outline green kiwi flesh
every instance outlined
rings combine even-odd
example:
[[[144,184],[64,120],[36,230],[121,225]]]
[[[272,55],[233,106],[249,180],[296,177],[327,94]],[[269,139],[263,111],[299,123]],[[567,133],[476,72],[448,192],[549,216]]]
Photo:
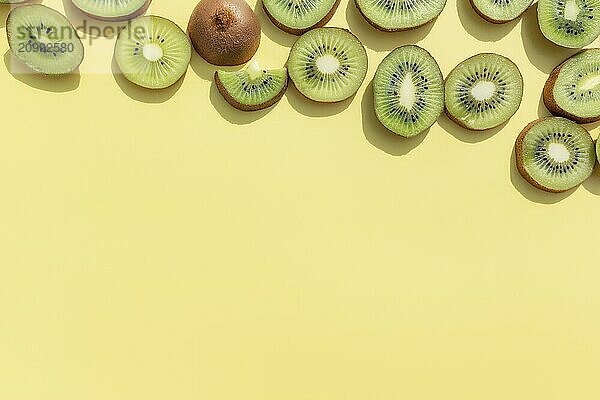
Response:
[[[483,18],[492,23],[505,23],[514,20],[524,13],[532,4],[533,0],[471,0],[471,3],[475,11]]]
[[[274,24],[281,29],[289,33],[300,35],[311,29],[325,25],[332,17],[339,4],[340,0],[262,0],[264,10]]]
[[[543,96],[545,105],[552,114],[565,117],[580,123],[588,123],[600,120],[600,49],[588,49],[580,52],[566,60],[553,70],[544,87]]]
[[[537,5],[539,26],[544,36],[549,40],[558,45],[569,48],[581,48],[593,42],[600,35],[600,0],[539,0]]]
[[[127,79],[140,86],[153,89],[167,88],[177,82],[186,73],[191,57],[191,44],[189,38],[181,28],[169,20],[158,16],[144,16],[130,22],[128,26],[120,32],[115,45],[115,59],[120,70]]]
[[[446,4],[446,0],[355,0],[356,6],[365,19],[372,25],[378,29],[385,31],[399,31],[419,27],[435,19],[442,11]]]
[[[437,119],[444,109],[444,83],[441,71],[436,61],[426,50],[414,45],[408,45],[397,48],[384,58],[377,69],[373,82],[375,113],[380,122],[389,130],[404,137],[412,137],[429,128]]]
[[[131,19],[142,14],[147,9],[150,4],[151,0],[72,0],[73,4],[80,10],[86,14],[101,20],[112,21],[122,21]]]
[[[347,30],[339,28],[316,28],[300,36],[291,49],[287,64],[289,75],[297,89],[307,98],[320,102],[337,102],[347,99],[357,92],[365,78],[368,66],[368,61],[365,48],[359,40]]]
[[[452,70],[446,79],[445,88],[445,98],[446,114],[459,125],[471,130],[484,130],[493,128],[502,124],[512,117],[519,108],[523,94],[523,78],[517,66],[509,59],[500,55],[492,53],[483,53],[474,56],[462,62]]]
[[[516,163],[518,170],[523,177],[535,187],[550,192],[563,192],[571,189],[579,185],[591,175],[596,161],[596,153],[594,143],[588,131],[570,120],[558,117],[548,117],[533,122],[526,126],[517,138],[515,146]]]
[[[252,61],[246,70],[228,72],[230,71],[216,71],[214,76],[217,87],[219,91],[230,105],[244,111],[255,111],[270,107],[281,99],[287,87],[288,79],[288,74],[286,68],[266,70],[261,69],[257,63]]]
[[[69,73],[78,68],[84,57],[84,47],[76,31],[66,17],[51,8],[38,4],[33,4],[16,7],[10,13],[6,22],[8,42],[15,57],[35,71],[50,75],[57,75]]]

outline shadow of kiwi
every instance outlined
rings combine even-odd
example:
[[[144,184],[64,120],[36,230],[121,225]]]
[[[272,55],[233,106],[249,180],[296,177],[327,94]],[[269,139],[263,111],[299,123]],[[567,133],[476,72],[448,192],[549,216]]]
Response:
[[[73,91],[79,87],[81,78],[78,70],[68,74],[52,76],[39,73],[31,69],[13,55],[9,49],[4,55],[3,59],[7,70],[15,79],[33,88],[49,92],[60,93]]]
[[[582,186],[589,192],[595,195],[600,196],[600,164],[596,163],[594,170],[591,176],[587,180],[583,182]]]
[[[129,81],[118,67],[116,60],[113,55],[111,66],[111,70],[115,81],[122,91],[129,97],[134,100],[145,103],[152,104],[164,103],[174,96],[181,86],[185,77],[185,75],[180,78],[175,84],[163,89],[150,89],[139,86]]]
[[[434,26],[435,19],[420,27],[408,30],[397,32],[384,32],[374,27],[365,19],[357,8],[354,0],[349,0],[346,9],[346,21],[351,32],[358,37],[361,42],[368,48],[377,51],[391,50],[403,45],[416,43],[424,39]]]
[[[298,90],[290,79],[287,91],[285,95],[291,107],[301,114],[307,116],[307,117],[320,118],[326,117],[338,114],[349,107],[356,95],[354,95],[347,99],[339,102],[331,103],[323,103],[314,101],[307,98],[301,93]]]
[[[285,32],[274,25],[270,18],[266,14],[262,5],[262,0],[258,0],[254,8],[254,11],[260,23],[262,32],[271,40],[276,43],[282,46],[290,47],[294,44],[298,37],[298,36]]]
[[[473,144],[483,142],[491,138],[503,129],[509,121],[505,122],[499,126],[494,128],[481,131],[476,131],[467,129],[460,126],[448,117],[444,111],[438,120],[438,123],[442,129],[460,141],[465,143],[469,143]]]
[[[527,57],[534,66],[543,73],[548,74],[559,64],[567,58],[579,51],[578,49],[570,49],[561,47],[554,44],[544,37],[539,27],[537,13],[537,3],[529,8],[522,16],[521,35],[524,49]]]
[[[540,204],[555,204],[569,197],[576,189],[576,188],[560,193],[548,193],[533,186],[521,176],[516,166],[516,159],[514,145],[511,150],[510,163],[510,180],[513,187],[526,199],[532,202]]]
[[[235,66],[219,66],[213,65],[209,63],[205,60],[192,48],[192,55],[190,65],[195,74],[201,78],[208,81],[213,81],[215,71],[219,70],[232,71],[236,71],[243,68],[245,65]]]
[[[0,28],[2,28],[6,27],[6,20],[8,16],[8,15],[13,8],[23,5],[30,4],[38,4],[42,3],[42,0],[31,0],[27,2],[21,4],[0,4]]]
[[[495,42],[506,36],[517,24],[520,18],[519,17],[512,21],[507,22],[503,24],[495,24],[487,21],[479,15],[477,14],[469,0],[456,0],[456,7],[459,20],[461,24],[467,33],[481,41],[488,42]]]
[[[127,25],[128,21],[116,22],[109,22],[99,20],[85,14],[75,7],[71,0],[63,0],[63,3],[65,14],[76,30],[85,34],[85,36],[81,38],[91,43],[91,40],[102,37],[110,39],[115,38],[122,29]]]
[[[278,103],[266,109],[255,111],[241,111],[230,105],[223,97],[220,93],[215,83],[211,83],[209,98],[211,103],[221,117],[230,123],[237,125],[246,125],[255,122],[268,114]]]
[[[373,85],[370,81],[363,95],[361,103],[362,125],[363,134],[369,143],[378,149],[393,156],[402,156],[409,153],[423,142],[429,130],[411,138],[405,138],[390,131],[382,125],[375,114],[373,94]]]

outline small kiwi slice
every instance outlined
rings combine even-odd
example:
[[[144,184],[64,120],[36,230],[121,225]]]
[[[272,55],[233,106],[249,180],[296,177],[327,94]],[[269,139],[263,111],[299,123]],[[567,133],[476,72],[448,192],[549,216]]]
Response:
[[[444,109],[444,83],[442,74],[436,61],[428,52],[419,46],[411,45],[406,45],[393,50],[378,66],[373,82],[375,113],[380,122],[391,131],[405,137],[414,136],[429,128],[437,119]]]
[[[423,25],[433,20],[441,13],[445,6],[447,0],[354,0],[359,11],[368,22],[376,28],[383,31],[400,31],[415,28]]]
[[[73,4],[84,13],[98,19],[108,21],[123,21],[132,19],[140,15],[147,10],[152,0],[72,0]]]
[[[600,49],[588,49],[580,52],[566,60],[554,69],[546,82],[543,92],[543,97],[545,105],[552,114],[565,117],[580,123],[588,123],[600,120]]]
[[[490,22],[498,24],[506,23],[515,19],[522,15],[532,4],[533,0],[470,0],[473,8],[481,17]]]
[[[10,11],[6,24],[8,41],[12,52],[21,61],[35,71],[50,75],[57,75],[69,73],[78,68],[84,57],[84,47],[76,31],[66,17],[51,8],[38,4],[32,4],[17,7]]]
[[[120,32],[115,45],[115,59],[120,70],[128,80],[140,86],[153,89],[165,88],[177,82],[186,73],[191,57],[191,46],[189,38],[181,28],[171,21],[162,17],[154,16],[144,16],[130,22],[127,27]]]
[[[252,61],[245,70],[231,72],[223,71],[216,71],[214,77],[216,85],[219,91],[228,103],[234,107],[243,111],[255,111],[270,107],[279,101],[287,89],[288,79],[287,68],[268,70],[263,70],[256,61]]]
[[[339,4],[340,0],[262,0],[264,10],[267,15],[277,27],[289,33],[300,35],[311,29],[324,26],[333,16]]]
[[[484,130],[493,128],[502,124],[512,117],[519,108],[523,93],[523,78],[517,66],[509,59],[500,55],[492,53],[481,53],[462,62],[452,70],[446,79],[445,88],[445,98],[446,114],[459,125],[471,130]]]
[[[299,37],[291,49],[287,65],[290,77],[297,89],[308,98],[320,102],[337,102],[347,99],[357,92],[365,78],[368,66],[366,50],[360,41],[346,29],[338,28],[316,28]]]
[[[518,170],[523,177],[535,187],[550,192],[563,192],[578,186],[591,175],[596,161],[596,153],[594,143],[588,131],[570,120],[557,117],[547,117],[532,122],[526,126],[517,138],[515,146],[516,163]]]
[[[539,26],[544,36],[549,40],[558,45],[569,48],[581,48],[593,42],[600,35],[600,0],[539,0],[537,5]]]

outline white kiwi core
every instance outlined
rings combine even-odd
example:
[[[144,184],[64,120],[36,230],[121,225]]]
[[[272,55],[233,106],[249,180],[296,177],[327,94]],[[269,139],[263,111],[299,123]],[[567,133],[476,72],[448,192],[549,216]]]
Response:
[[[571,21],[576,21],[580,10],[575,0],[569,0],[565,3],[564,14],[564,18]]]
[[[471,88],[471,93],[474,98],[479,101],[483,101],[492,98],[496,89],[496,85],[492,82],[488,81],[480,81]]]
[[[316,59],[316,65],[318,70],[322,73],[327,74],[331,74],[338,70],[340,65],[339,60],[335,57],[326,53],[325,55],[321,56]]]
[[[551,143],[548,148],[548,154],[555,162],[560,163],[569,160],[570,156],[570,152],[564,144],[560,143]]]
[[[600,75],[592,75],[584,77],[579,83],[579,86],[581,90],[588,90],[595,89],[600,83]]]
[[[163,53],[162,49],[158,44],[152,43],[148,43],[143,46],[143,55],[148,61],[155,62],[162,58],[163,57]]]
[[[414,106],[416,99],[416,89],[411,74],[407,74],[402,81],[399,90],[399,104],[406,108],[409,112]]]

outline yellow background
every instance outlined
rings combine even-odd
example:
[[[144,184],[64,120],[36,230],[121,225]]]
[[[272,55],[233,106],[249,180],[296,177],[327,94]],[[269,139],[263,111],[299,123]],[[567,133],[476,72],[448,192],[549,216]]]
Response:
[[[532,189],[516,172],[512,155],[514,139],[527,122],[547,113],[539,99],[548,72],[571,52],[552,45],[539,34],[534,7],[520,20],[500,27],[485,22],[474,14],[466,0],[450,0],[437,22],[410,32],[386,34],[371,29],[348,0],[343,1],[329,26],[349,26],[368,48],[370,65],[366,82],[353,100],[337,105],[320,105],[304,100],[293,87],[275,108],[249,115],[229,108],[212,85],[213,68],[196,56],[182,83],[162,92],[148,92],[110,74],[113,40],[98,38],[88,43],[81,76],[56,79],[13,75],[0,63],[0,365],[0,399],[5,400],[240,400],[369,400],[373,399],[450,400],[583,400],[600,398],[600,271],[597,258],[600,193],[600,172],[574,192],[556,196]],[[428,134],[409,140],[393,136],[377,123],[372,108],[370,80],[380,60],[394,47],[415,42],[432,52],[445,75],[460,61],[478,52],[494,51],[514,59],[525,77],[525,96],[518,112],[505,127],[485,133],[464,132],[443,116]],[[264,35],[256,57],[266,68],[283,66],[294,37],[277,30],[257,8]],[[149,12],[167,17],[185,27],[196,0],[155,0]],[[64,11],[61,0],[43,2]],[[0,41],[1,55],[8,50],[5,38]],[[2,22],[9,6],[2,6]]]

